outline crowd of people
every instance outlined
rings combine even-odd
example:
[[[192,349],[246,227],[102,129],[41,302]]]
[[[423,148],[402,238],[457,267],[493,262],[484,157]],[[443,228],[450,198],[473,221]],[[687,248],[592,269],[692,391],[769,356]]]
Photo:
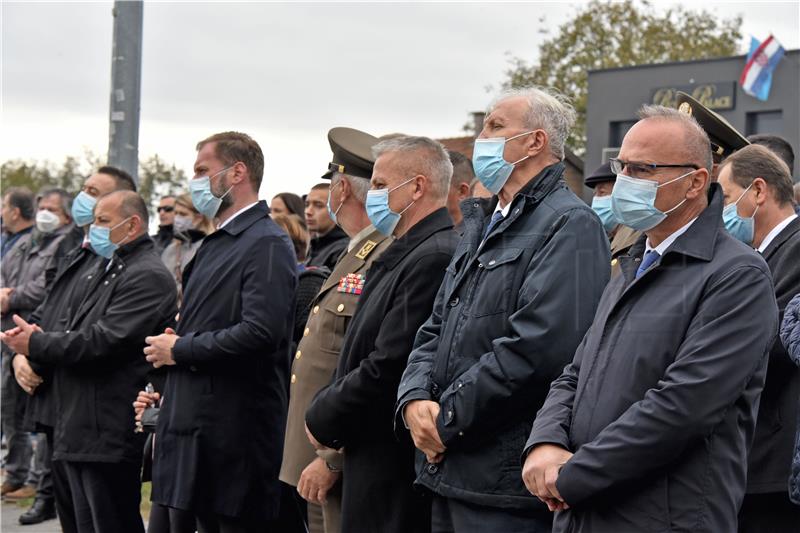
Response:
[[[585,179],[594,196],[587,204],[565,185],[564,147],[576,115],[566,98],[546,88],[506,91],[491,103],[470,159],[427,137],[394,134],[378,137],[344,126],[328,131],[332,159],[319,183],[302,195],[281,192],[268,203],[257,198],[266,166],[259,143],[242,132],[219,132],[200,141],[188,191],[159,199],[157,234],[149,236],[149,210],[126,171],[106,165],[87,178],[76,197],[61,189],[2,191],[2,429],[6,447],[4,499],[35,498],[19,522],[32,525],[57,516],[65,533],[143,533],[141,483],[152,481],[148,533],[310,532],[314,533],[629,532],[794,532],[800,526],[800,229],[792,147],[776,134],[744,137],[717,115],[682,93],[676,109],[645,104],[617,154]]]

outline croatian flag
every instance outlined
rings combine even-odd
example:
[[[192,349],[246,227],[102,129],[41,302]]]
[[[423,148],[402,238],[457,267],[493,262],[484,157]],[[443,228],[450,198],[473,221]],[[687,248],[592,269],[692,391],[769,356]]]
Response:
[[[783,56],[785,51],[778,41],[771,35],[762,43],[751,36],[751,44],[745,67],[741,75],[739,82],[743,90],[748,94],[762,101],[766,101],[771,87],[772,79],[772,73]]]

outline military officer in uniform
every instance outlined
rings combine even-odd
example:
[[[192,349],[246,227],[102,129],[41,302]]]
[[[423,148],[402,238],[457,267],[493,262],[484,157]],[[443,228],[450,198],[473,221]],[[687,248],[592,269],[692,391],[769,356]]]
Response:
[[[301,496],[308,501],[308,524],[310,533],[337,533],[340,529],[340,480],[343,456],[329,449],[316,452],[306,436],[304,428],[305,413],[316,393],[330,382],[335,371],[345,332],[359,300],[369,267],[392,241],[372,226],[366,213],[365,202],[374,163],[372,148],[379,141],[375,137],[354,129],[340,127],[330,130],[328,138],[333,154],[333,161],[323,179],[331,179],[328,206],[331,217],[350,238],[346,254],[340,258],[333,271],[312,303],[311,313],[293,361],[288,418],[280,479],[297,488]]]
[[[710,139],[713,162],[711,181],[716,181],[719,165],[727,157],[736,151],[751,143],[724,118],[708,108],[684,92],[678,91],[676,100],[679,111],[694,117]],[[622,255],[626,255],[631,246],[641,237],[642,233],[626,227],[622,227],[613,238],[611,244],[611,278],[615,277],[619,272],[617,258]]]

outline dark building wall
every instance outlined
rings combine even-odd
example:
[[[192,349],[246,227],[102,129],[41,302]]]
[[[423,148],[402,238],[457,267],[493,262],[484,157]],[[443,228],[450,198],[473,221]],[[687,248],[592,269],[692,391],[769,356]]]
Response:
[[[790,142],[798,158],[800,150],[800,50],[787,51],[775,70],[768,101],[763,102],[744,93],[737,82],[746,63],[746,55],[717,59],[592,71],[588,74],[587,150],[584,156],[584,175],[590,173],[602,163],[603,148],[618,147],[625,132],[636,119],[636,111],[643,103],[653,103],[654,91],[660,88],[712,85],[716,84],[722,98],[716,102],[725,106],[724,94],[727,89],[732,97],[733,109],[715,109],[735,128],[745,136],[755,133],[770,133],[780,135]],[[792,175],[799,176],[798,164],[796,160]],[[666,96],[663,91],[658,97]]]

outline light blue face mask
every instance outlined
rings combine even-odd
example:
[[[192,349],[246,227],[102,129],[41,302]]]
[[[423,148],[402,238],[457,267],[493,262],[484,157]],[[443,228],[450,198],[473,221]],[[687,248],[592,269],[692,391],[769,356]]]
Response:
[[[88,235],[90,244],[95,253],[107,259],[111,258],[113,254],[125,240],[124,239],[118,243],[113,243],[110,239],[110,232],[128,221],[132,217],[128,217],[112,228],[103,227],[91,224]]]
[[[397,214],[389,208],[389,193],[413,181],[414,177],[390,189],[368,190],[365,206],[368,217],[375,228],[384,235],[388,236],[392,235],[403,213],[409,209],[416,201],[412,201],[404,210]]]
[[[618,174],[611,196],[611,202],[613,215],[619,223],[639,231],[646,231],[653,228],[659,224],[671,213],[680,207],[686,201],[686,197],[674,207],[664,212],[654,207],[658,189],[692,174],[697,170],[693,170],[687,173],[661,184],[653,180],[633,178],[622,174]]]
[[[606,231],[611,232],[618,224],[612,209],[612,198],[610,194],[605,196],[594,196],[592,202],[591,206],[600,219]]]
[[[232,168],[232,166],[223,169],[211,176],[205,176],[189,180],[189,186],[193,205],[198,211],[207,217],[213,219],[217,214],[222,203],[222,199],[232,190],[232,186],[220,197],[216,197],[211,190],[210,180]]]
[[[500,137],[483,139],[479,138],[475,140],[473,152],[473,168],[478,179],[492,194],[497,194],[503,187],[512,173],[515,165],[530,157],[526,156],[512,163],[508,162],[504,159],[504,150],[506,142],[533,133],[534,129],[511,137],[507,139]]]
[[[338,225],[337,217],[338,213],[342,206],[344,201],[343,199],[339,206],[334,212],[331,207],[331,197],[332,193],[336,186],[340,185],[342,181],[340,181],[328,190],[329,192],[327,200],[327,209],[330,217],[333,222]]]
[[[741,217],[738,213],[737,205],[752,186],[752,182],[751,185],[747,187],[736,201],[724,207],[722,215],[723,220],[726,230],[735,238],[748,245],[752,245],[754,234],[754,218],[759,206],[757,206],[751,217]]]
[[[93,211],[96,204],[97,200],[82,190],[74,199],[71,210],[71,214],[74,221],[77,226],[82,227],[92,223],[94,219]]]

